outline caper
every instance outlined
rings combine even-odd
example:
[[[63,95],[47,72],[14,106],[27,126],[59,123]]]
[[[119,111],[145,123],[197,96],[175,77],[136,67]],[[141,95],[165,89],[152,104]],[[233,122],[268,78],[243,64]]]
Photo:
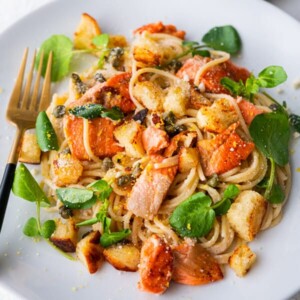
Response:
[[[54,107],[52,114],[53,114],[55,118],[61,118],[65,115],[66,111],[66,109],[64,105],[58,105]]]
[[[219,179],[217,174],[213,174],[212,177],[211,176],[207,182],[208,185],[212,187],[217,187],[217,186],[219,183]]]
[[[63,154],[71,154],[71,151],[69,147],[64,148],[61,152]]]
[[[124,49],[120,47],[116,47],[112,49],[111,50],[108,59],[108,60],[112,65],[115,68],[117,68],[121,66],[122,62],[122,57],[124,53]]]
[[[117,178],[117,185],[121,187],[125,187],[129,185],[131,182],[133,178],[132,179],[131,175],[123,175]]]
[[[102,83],[106,81],[106,79],[103,75],[102,73],[98,72],[94,75],[94,79],[99,82]]]
[[[80,94],[84,94],[88,89],[87,85],[84,83],[82,81],[79,75],[75,73],[71,73],[73,74],[71,75],[73,83],[74,83],[77,90]]]
[[[102,164],[102,168],[104,172],[105,170],[105,172],[114,167],[114,164],[112,160],[110,159],[112,158],[107,157],[103,159]]]
[[[272,103],[269,107],[272,111],[276,111],[280,108],[278,104],[273,103],[273,105]]]
[[[143,123],[143,122],[147,115],[148,111],[148,109],[146,108],[144,109],[143,109],[138,112],[132,117],[134,119],[132,120],[139,121],[141,122],[139,123]]]
[[[69,208],[64,205],[59,207],[59,212],[62,218],[67,219],[73,216],[73,212],[72,209]]]
[[[171,60],[168,64],[168,70],[176,72],[182,67],[182,62],[181,62],[178,60],[175,59]]]

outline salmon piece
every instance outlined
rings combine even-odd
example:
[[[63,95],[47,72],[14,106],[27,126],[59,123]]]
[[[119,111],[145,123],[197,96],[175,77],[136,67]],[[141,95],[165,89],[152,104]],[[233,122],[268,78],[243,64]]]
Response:
[[[162,294],[169,286],[172,276],[173,261],[173,257],[172,252],[170,246],[166,244],[163,240],[156,235],[153,235],[145,241],[142,247],[141,252],[141,259],[139,269],[140,277],[140,281],[138,285],[139,289],[148,292],[158,294]]]
[[[229,92],[226,88],[221,85],[220,80],[224,77],[228,77],[235,81],[240,81],[241,79],[244,83],[250,75],[250,73],[247,69],[239,67],[234,64],[230,61],[225,62],[217,65],[210,68],[200,77],[205,86],[207,92],[218,93],[224,93],[229,94]],[[194,81],[196,74],[200,67],[201,67],[212,59],[205,57],[195,56],[194,58],[188,59],[175,75],[182,79],[186,74],[190,80]]]
[[[152,161],[149,163],[140,176],[133,187],[131,193],[128,198],[127,203],[127,209],[132,212],[137,216],[147,219],[152,219],[157,214],[160,207],[167,193],[169,188],[172,183],[177,172],[178,167],[176,166],[169,167],[157,169],[154,169],[153,164],[157,162],[161,162],[163,159],[163,157],[158,155],[156,157],[152,157]]]
[[[129,82],[131,78],[131,73],[125,72],[127,73],[122,73],[115,76],[109,79],[106,83],[106,88],[103,89],[102,99],[104,107],[111,108],[117,105],[124,113],[128,113],[134,111],[136,107],[132,101],[130,97],[129,90]]]
[[[214,174],[221,174],[232,169],[236,167],[244,160],[248,157],[255,147],[254,142],[249,142],[242,140],[240,136],[235,132],[236,129],[239,125],[239,123],[235,123],[230,125],[226,130],[219,134],[213,139],[207,140],[200,140],[197,144],[205,175],[210,176]]]
[[[164,152],[164,156],[166,157],[170,157],[178,152],[178,151],[182,146],[187,148],[189,147],[193,147],[197,138],[197,133],[193,131],[184,131],[176,135],[172,138],[170,143],[169,145]]]
[[[93,154],[98,157],[102,158],[107,157],[111,157],[117,153],[122,151],[125,149],[119,146],[115,140],[113,134],[115,126],[111,120],[106,118],[96,118],[89,121],[89,141]],[[72,115],[66,115],[64,122],[64,128],[66,137],[73,156],[80,160],[89,160],[90,158],[88,154],[85,149],[83,139],[83,118],[78,118]]]
[[[133,112],[136,108],[130,97],[129,90],[129,82],[131,77],[131,73],[122,73],[110,78],[107,82],[101,83],[97,83],[92,87],[80,98],[69,102],[70,103],[65,104],[70,108],[77,106],[80,106],[92,103],[101,104],[107,108],[111,108],[117,106],[125,113]]]
[[[260,109],[250,102],[246,100],[242,100],[238,102],[238,105],[244,119],[247,125],[250,125],[253,119],[258,115],[264,113],[264,110]]]
[[[156,22],[158,23],[151,23],[138,28],[134,32],[134,34],[140,34],[145,31],[149,32],[150,33],[163,33],[172,35],[177,37],[181,39],[184,39],[185,37],[185,32],[183,31],[178,31],[177,28],[173,25],[165,25],[161,22]]]
[[[166,132],[154,126],[150,126],[145,130],[143,131],[142,138],[143,145],[148,155],[155,154],[169,145],[169,138]]]
[[[172,278],[175,282],[187,285],[200,285],[209,283],[223,279],[223,274],[219,265],[210,253],[199,244],[190,245],[185,243],[183,243],[173,249],[174,262],[173,267],[173,273]]]

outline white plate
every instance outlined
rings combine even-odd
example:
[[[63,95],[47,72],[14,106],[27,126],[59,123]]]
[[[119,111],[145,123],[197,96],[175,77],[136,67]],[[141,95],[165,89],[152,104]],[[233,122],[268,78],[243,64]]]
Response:
[[[178,28],[186,30],[188,39],[199,40],[206,31],[216,25],[232,24],[238,29],[243,41],[243,49],[241,57],[237,61],[255,73],[272,64],[282,65],[289,74],[289,79],[282,87],[285,91],[280,95],[273,91],[273,95],[280,101],[285,100],[293,111],[300,113],[300,90],[292,89],[292,82],[300,77],[299,62],[300,45],[299,38],[300,27],[298,23],[279,10],[262,1],[204,0],[174,1],[170,0],[133,1],[111,0],[94,1],[67,0],[49,4],[21,20],[0,36],[0,87],[4,90],[1,94],[0,109],[1,130],[0,135],[0,156],[1,174],[9,151],[14,130],[5,121],[6,106],[23,50],[27,45],[32,49],[39,46],[42,41],[51,35],[59,33],[71,36],[78,22],[82,12],[88,12],[98,20],[104,32],[130,34],[131,30],[143,24],[160,20],[175,24]],[[109,299],[158,299],[157,296],[143,293],[137,290],[138,273],[120,273],[107,264],[95,275],[91,276],[80,262],[70,262],[43,242],[36,243],[22,234],[22,226],[29,216],[35,215],[34,205],[23,200],[11,197],[0,239],[0,298],[18,299],[22,297],[29,299],[84,299],[88,298]],[[289,201],[284,211],[284,218],[278,226],[261,234],[251,246],[258,256],[257,264],[245,278],[239,279],[227,268],[225,272],[225,280],[200,287],[192,287],[173,284],[160,299],[215,299],[219,298],[232,299],[283,299],[291,296],[300,289],[299,273],[300,267],[300,244],[299,233],[300,205],[298,187],[300,177],[296,170],[300,165],[299,140],[291,145],[295,152],[291,157],[294,184]]]

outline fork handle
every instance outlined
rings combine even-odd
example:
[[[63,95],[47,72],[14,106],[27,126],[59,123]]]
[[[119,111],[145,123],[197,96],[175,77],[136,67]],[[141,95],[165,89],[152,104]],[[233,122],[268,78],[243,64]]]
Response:
[[[6,166],[2,180],[0,190],[0,232],[2,231],[1,230],[5,214],[8,201],[10,193],[13,183],[15,170],[16,168],[16,164],[12,163],[7,163]]]

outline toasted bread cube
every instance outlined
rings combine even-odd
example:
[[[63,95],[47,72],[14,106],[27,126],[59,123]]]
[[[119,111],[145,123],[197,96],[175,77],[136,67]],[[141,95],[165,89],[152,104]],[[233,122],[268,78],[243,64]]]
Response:
[[[50,240],[53,244],[65,252],[75,252],[76,248],[77,241],[78,235],[78,230],[73,220],[69,218],[64,224],[60,219],[56,219],[56,228],[52,235],[51,234]]]
[[[123,48],[127,46],[128,44],[125,36],[121,35],[109,35],[109,40],[108,47],[111,48],[119,47]]]
[[[230,125],[238,121],[239,117],[234,108],[231,104],[228,99],[218,99],[210,106],[202,106],[199,110],[197,114],[197,123],[200,128],[208,131],[213,132],[220,133],[227,129]]]
[[[254,191],[242,191],[231,206],[227,214],[228,220],[232,228],[237,232],[240,237],[246,241],[252,241],[259,230],[264,216],[266,211],[267,203],[262,196],[258,193]]]
[[[19,161],[22,162],[32,164],[36,164],[40,163],[41,151],[39,145],[38,145],[36,136],[35,132],[26,131],[23,136],[22,141],[19,157]]]
[[[189,91],[189,86],[188,84],[183,82],[181,85],[174,86],[170,87],[167,95],[164,100],[163,105],[164,111],[168,111],[166,112],[172,111],[176,117],[180,117],[186,114],[186,106],[189,99],[189,94],[188,89]]]
[[[145,152],[143,146],[142,140],[143,126],[133,120],[130,121],[120,126],[115,129],[114,134],[115,137],[118,141],[120,145],[124,147],[127,155],[135,158],[139,158],[143,156]]]
[[[95,48],[95,47],[92,42],[93,38],[100,34],[101,34],[101,30],[96,20],[88,14],[86,13],[81,14],[81,19],[79,25],[78,25],[74,34],[74,48],[77,49],[90,49]]]
[[[164,96],[162,91],[161,88],[152,82],[148,81],[143,81],[145,82],[139,82],[134,86],[133,93],[137,100],[142,103],[145,107],[151,111],[162,111],[163,109],[162,102],[163,104],[163,98]]]
[[[229,263],[230,267],[234,270],[237,276],[242,277],[247,273],[255,262],[256,260],[256,255],[246,244],[242,244],[234,250],[233,254],[231,255],[229,259]]]
[[[53,179],[56,185],[60,186],[64,186],[77,183],[83,171],[83,167],[78,159],[77,159],[69,153],[58,153],[57,158],[53,160],[53,165],[54,177]]]
[[[76,253],[80,261],[85,265],[89,272],[91,274],[95,273],[99,269],[102,264],[104,260],[103,253],[103,249],[99,242],[100,238],[100,234],[99,231],[92,231],[86,236],[81,240],[78,243],[76,249]]]
[[[137,248],[132,244],[116,244],[112,246],[105,249],[104,249],[103,253],[105,258],[112,266],[118,270],[134,272],[138,270],[138,265],[140,261],[140,252],[138,248]]]
[[[197,149],[195,148],[191,148],[181,147],[179,151],[178,158],[178,164],[179,170],[182,174],[183,173],[190,171],[193,168],[197,167],[197,166],[199,162],[199,154]]]

